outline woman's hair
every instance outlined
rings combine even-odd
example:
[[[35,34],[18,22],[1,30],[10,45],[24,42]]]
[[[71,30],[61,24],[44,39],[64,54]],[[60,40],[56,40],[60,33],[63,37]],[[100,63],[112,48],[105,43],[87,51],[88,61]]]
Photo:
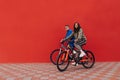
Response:
[[[77,33],[80,29],[81,27],[79,23],[78,22],[76,22],[74,24],[74,32]],[[75,29],[75,24],[77,23],[78,25],[77,29],[76,27]]]

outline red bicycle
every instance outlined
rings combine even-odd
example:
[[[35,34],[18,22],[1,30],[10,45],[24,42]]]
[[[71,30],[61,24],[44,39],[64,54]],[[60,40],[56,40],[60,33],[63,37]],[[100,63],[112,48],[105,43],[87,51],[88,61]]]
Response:
[[[59,55],[58,53],[57,60],[57,69],[60,71],[65,71],[68,67],[70,63],[70,62],[74,60],[74,62],[78,63],[79,64],[83,65],[83,67],[88,68],[92,68],[95,63],[95,59],[94,55],[91,51],[83,49],[82,47],[82,49],[85,53],[86,54],[83,58],[82,56],[82,59],[79,60],[79,57],[76,57],[76,55],[79,56],[80,55],[80,51],[78,49],[71,49],[68,44],[68,46],[61,45],[64,47],[64,51],[63,49]],[[73,50],[76,52],[78,53],[75,55],[73,54]]]

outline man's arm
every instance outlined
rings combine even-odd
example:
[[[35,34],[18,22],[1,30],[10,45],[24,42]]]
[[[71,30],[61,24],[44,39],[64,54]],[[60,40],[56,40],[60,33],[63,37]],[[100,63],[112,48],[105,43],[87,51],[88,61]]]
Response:
[[[63,41],[65,41],[71,38],[74,34],[73,31],[71,34],[63,39]]]

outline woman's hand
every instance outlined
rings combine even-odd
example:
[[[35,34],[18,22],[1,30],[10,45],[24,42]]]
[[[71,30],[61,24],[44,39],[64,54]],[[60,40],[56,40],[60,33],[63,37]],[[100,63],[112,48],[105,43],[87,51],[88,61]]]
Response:
[[[76,42],[79,40],[77,39],[73,40]]]

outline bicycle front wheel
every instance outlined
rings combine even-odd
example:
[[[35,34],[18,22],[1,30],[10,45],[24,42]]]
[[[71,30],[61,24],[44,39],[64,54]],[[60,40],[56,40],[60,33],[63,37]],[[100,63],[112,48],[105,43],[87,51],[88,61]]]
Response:
[[[70,62],[69,59],[67,51],[62,52],[58,57],[57,62],[57,69],[62,72],[63,71],[65,71],[69,65]]]

